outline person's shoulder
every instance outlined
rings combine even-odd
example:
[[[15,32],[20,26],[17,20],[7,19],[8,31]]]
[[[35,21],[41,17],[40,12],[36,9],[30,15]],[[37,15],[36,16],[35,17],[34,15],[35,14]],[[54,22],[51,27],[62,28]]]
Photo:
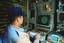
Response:
[[[14,35],[16,34],[15,29],[14,27],[10,26],[9,25],[7,31],[9,35],[15,34]]]
[[[8,30],[13,31],[11,30],[15,30],[15,29],[12,25],[10,25],[6,28],[8,28]]]

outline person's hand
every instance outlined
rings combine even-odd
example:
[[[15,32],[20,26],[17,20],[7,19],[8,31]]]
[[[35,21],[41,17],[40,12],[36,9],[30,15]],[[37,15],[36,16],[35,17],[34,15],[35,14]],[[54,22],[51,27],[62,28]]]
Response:
[[[39,41],[41,36],[40,33],[37,33],[35,39],[36,37],[36,41],[38,39]]]
[[[35,35],[35,39],[34,43],[39,43],[41,35],[39,34],[41,33],[37,33],[36,37]]]
[[[28,34],[24,32],[25,33],[23,33],[19,36],[24,39],[29,39],[29,35]]]

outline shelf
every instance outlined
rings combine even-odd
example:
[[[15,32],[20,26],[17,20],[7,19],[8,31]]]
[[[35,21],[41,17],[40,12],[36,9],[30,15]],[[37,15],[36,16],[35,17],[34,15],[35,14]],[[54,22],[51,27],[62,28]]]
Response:
[[[49,26],[43,25],[37,24],[36,23],[37,26],[44,27],[51,27]]]
[[[2,17],[4,18],[0,17],[0,22],[3,21],[8,21],[8,18],[6,17]]]
[[[6,27],[8,25],[2,25],[4,26],[0,26],[1,27]]]
[[[59,13],[64,13],[64,11],[56,11]]]
[[[60,31],[64,31],[64,27],[60,26],[61,27],[57,26],[57,29],[60,29]]]
[[[44,32],[47,32],[51,30],[49,28],[39,27],[38,26],[34,29],[38,29]]]

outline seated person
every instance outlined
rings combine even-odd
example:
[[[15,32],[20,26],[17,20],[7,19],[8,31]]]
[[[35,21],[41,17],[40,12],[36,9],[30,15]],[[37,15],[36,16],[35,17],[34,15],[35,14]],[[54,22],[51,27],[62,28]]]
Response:
[[[16,7],[12,6],[13,7],[8,8],[9,19],[8,17],[9,21],[9,23],[10,23],[7,29],[8,31],[7,30],[8,36],[8,43],[31,43],[29,39],[29,35],[26,33],[25,33],[23,28],[19,28],[22,26],[23,22],[23,13],[20,7]]]

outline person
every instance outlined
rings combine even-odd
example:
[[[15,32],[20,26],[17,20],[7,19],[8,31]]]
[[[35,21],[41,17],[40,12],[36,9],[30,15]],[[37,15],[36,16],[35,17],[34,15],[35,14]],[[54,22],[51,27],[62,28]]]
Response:
[[[31,43],[29,39],[29,35],[26,33],[25,33],[23,28],[19,28],[22,26],[23,22],[23,15],[24,15],[21,8],[20,7],[16,7],[12,6],[13,7],[8,8],[7,13],[9,14],[8,18],[9,16],[8,20],[9,18],[9,26],[7,28],[8,41],[8,43]]]

